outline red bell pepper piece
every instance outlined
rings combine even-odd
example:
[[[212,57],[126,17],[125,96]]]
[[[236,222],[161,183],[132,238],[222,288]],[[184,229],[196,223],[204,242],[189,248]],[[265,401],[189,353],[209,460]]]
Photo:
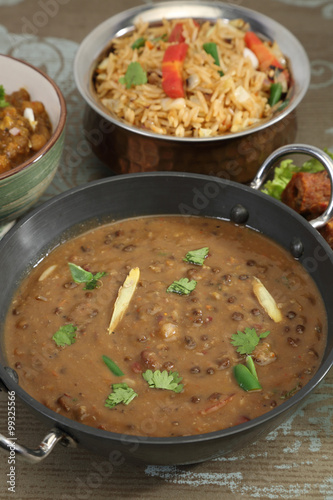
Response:
[[[184,97],[185,94],[183,86],[182,75],[183,64],[185,59],[188,48],[187,44],[182,42],[177,44],[171,45],[166,49],[163,59],[162,66],[162,87],[167,96],[174,98]]]

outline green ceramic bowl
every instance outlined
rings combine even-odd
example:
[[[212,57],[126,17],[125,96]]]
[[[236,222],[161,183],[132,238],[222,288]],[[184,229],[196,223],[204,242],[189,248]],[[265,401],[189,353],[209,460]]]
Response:
[[[19,217],[34,205],[52,181],[58,167],[63,150],[66,116],[66,106],[64,98],[56,84],[42,71],[23,61],[4,55],[0,55],[0,82],[8,94],[21,88],[25,88],[29,93],[32,100],[37,100],[43,103],[49,115],[53,129],[53,134],[45,146],[27,161],[15,168],[0,175],[0,226]]]

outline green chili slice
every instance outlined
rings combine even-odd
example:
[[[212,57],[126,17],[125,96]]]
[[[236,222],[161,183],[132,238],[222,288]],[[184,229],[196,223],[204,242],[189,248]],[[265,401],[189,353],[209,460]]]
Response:
[[[253,376],[258,380],[258,375],[257,377],[256,369],[254,363],[254,362],[251,356],[247,356],[246,359],[246,366]]]
[[[116,364],[116,363],[107,356],[103,355],[102,358],[104,362],[106,365],[114,375],[119,376],[123,376],[124,374],[121,370]]]
[[[219,66],[220,66],[220,62],[216,43],[212,42],[208,42],[202,45],[206,53],[212,56],[216,65]],[[222,70],[220,70],[219,73],[222,77],[224,73]]]
[[[239,385],[243,390],[248,391],[258,390],[262,388],[256,376],[253,375],[247,366],[240,364],[234,367],[234,374],[237,381]]]
[[[276,104],[278,103],[281,98],[282,92],[282,87],[281,83],[273,83],[270,88],[270,94],[268,102],[268,104],[272,107]]]
[[[134,41],[133,44],[131,46],[132,49],[138,49],[144,46],[146,41],[145,38],[141,37]]]

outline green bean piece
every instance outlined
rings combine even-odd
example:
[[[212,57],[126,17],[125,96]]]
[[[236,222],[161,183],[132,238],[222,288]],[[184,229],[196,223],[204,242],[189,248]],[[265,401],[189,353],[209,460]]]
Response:
[[[121,370],[116,364],[116,363],[107,356],[103,355],[102,358],[104,362],[106,365],[114,375],[119,376],[123,376],[124,374]]]
[[[234,374],[237,381],[239,385],[242,389],[246,391],[250,391],[262,389],[262,388],[258,380],[245,365],[239,364],[234,367]]]
[[[141,37],[134,41],[133,44],[131,46],[132,49],[138,49],[144,46],[146,41],[145,38]]]
[[[268,104],[272,107],[276,104],[278,103],[281,98],[282,92],[282,87],[281,83],[273,83],[270,88],[270,94],[268,102]]]

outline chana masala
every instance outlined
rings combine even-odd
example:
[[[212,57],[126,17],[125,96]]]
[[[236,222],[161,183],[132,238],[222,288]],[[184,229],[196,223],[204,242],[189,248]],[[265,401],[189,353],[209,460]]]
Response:
[[[52,133],[52,126],[47,112],[42,102],[38,101],[31,101],[30,94],[23,88],[9,95],[5,95],[3,86],[0,85],[0,175],[20,165],[37,153],[47,142],[50,138]]]
[[[309,381],[319,367],[326,342],[327,330],[326,313],[322,299],[312,279],[299,263],[275,242],[247,227],[212,218],[175,216],[168,215],[129,219],[100,226],[60,245],[43,259],[24,280],[14,298],[5,325],[5,344],[9,364],[17,371],[22,388],[47,407],[62,415],[91,426],[119,433],[148,436],[178,436],[205,433],[235,426],[268,412],[294,394]]]

